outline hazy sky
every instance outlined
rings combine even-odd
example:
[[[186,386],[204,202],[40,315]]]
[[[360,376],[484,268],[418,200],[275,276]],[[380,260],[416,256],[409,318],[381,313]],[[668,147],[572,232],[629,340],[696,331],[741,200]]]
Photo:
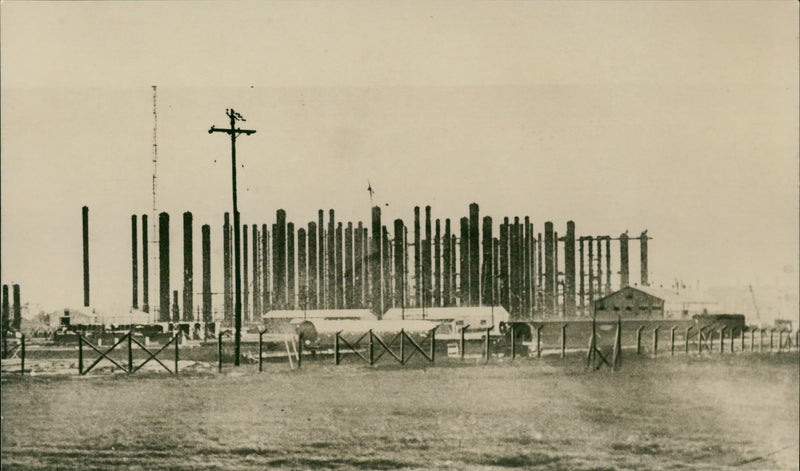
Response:
[[[158,207],[172,213],[172,287],[180,289],[180,212],[195,212],[196,291],[200,291],[199,224],[212,223],[216,290],[221,292],[221,212],[230,209],[230,143],[221,135],[208,135],[208,127],[226,125],[225,108],[234,107],[258,133],[238,140],[240,202],[243,222],[272,223],[276,208],[286,208],[290,220],[301,225],[316,219],[316,209],[336,209],[338,220],[369,220],[368,179],[388,223],[397,216],[413,222],[413,205],[432,204],[434,217],[462,217],[473,200],[497,222],[504,216],[530,215],[538,232],[551,219],[562,233],[567,220],[575,220],[579,235],[650,231],[651,281],[668,285],[676,278],[703,286],[730,283],[798,283],[798,3],[793,1],[755,2],[333,2],[7,2],[2,3],[2,142],[2,283],[20,283],[24,300],[57,306],[82,303],[80,206],[90,206],[92,297],[98,304],[130,304],[130,215],[151,212],[152,85],[158,85]],[[151,302],[157,299],[156,278],[151,277]]]

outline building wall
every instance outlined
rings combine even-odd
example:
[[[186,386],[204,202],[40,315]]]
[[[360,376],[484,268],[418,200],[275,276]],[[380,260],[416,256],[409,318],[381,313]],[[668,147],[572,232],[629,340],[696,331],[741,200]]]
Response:
[[[618,316],[625,318],[660,318],[664,317],[664,300],[637,290],[628,288],[623,289],[604,298],[595,301],[596,305],[596,313],[597,317],[604,317],[615,318]]]

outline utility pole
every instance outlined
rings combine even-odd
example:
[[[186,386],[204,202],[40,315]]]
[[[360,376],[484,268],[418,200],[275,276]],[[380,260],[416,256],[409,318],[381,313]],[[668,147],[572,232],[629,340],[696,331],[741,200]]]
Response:
[[[239,134],[249,135],[255,133],[255,130],[247,130],[234,127],[237,121],[247,121],[232,109],[226,109],[226,114],[230,120],[230,129],[217,129],[212,125],[208,132],[211,134],[215,132],[222,132],[230,135],[231,141],[232,183],[234,227],[235,269],[235,350],[234,366],[239,366],[240,362],[241,327],[242,317],[241,282],[241,275],[240,266],[241,262],[240,251],[240,221],[238,209],[237,198],[236,159],[236,139]]]

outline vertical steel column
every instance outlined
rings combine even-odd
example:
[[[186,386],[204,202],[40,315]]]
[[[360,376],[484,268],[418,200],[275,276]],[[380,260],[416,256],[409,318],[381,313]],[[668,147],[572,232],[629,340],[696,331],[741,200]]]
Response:
[[[169,214],[162,211],[159,215],[159,272],[160,294],[160,307],[159,320],[167,323],[170,319],[170,280],[169,257]]]
[[[300,227],[297,232],[298,263],[298,290],[299,308],[305,311],[308,307],[308,281],[307,277],[306,232],[304,228]]]
[[[142,239],[142,310],[148,313],[150,312],[149,299],[149,262],[148,219],[147,215],[141,215]]]
[[[405,291],[405,282],[404,257],[405,249],[404,236],[405,230],[403,220],[399,218],[394,220],[394,285],[394,305],[405,309],[404,295]]]
[[[89,210],[87,206],[82,206],[82,228],[83,250],[83,278],[84,296],[83,298],[84,306],[88,307],[90,304],[90,276],[89,253],[88,219]]]
[[[287,300],[286,305],[287,309],[296,309],[296,285],[295,250],[295,229],[293,223],[287,223],[286,242],[286,252],[287,256],[286,260],[287,290]]]
[[[432,267],[431,252],[432,238],[431,215],[431,206],[425,206],[425,238],[422,242],[422,246],[423,284],[422,290],[423,292],[423,302],[424,306],[429,307],[432,305]]]
[[[392,288],[391,271],[391,247],[389,242],[388,231],[385,225],[382,225],[381,259],[382,271],[382,293],[381,300],[382,304],[381,309],[382,313],[391,307],[392,299],[391,286]]]
[[[260,253],[261,239],[262,234],[259,233],[257,224],[252,224],[252,255],[253,297],[253,308],[252,316],[253,320],[259,319],[262,314],[262,310],[261,303],[262,299],[261,288],[261,275],[260,271],[261,263],[261,255]]]
[[[594,276],[594,255],[593,243],[594,239],[591,237],[586,237],[588,244],[588,260],[587,258],[588,266],[588,305],[590,312],[592,311],[595,297],[594,284],[595,277]]]
[[[449,218],[445,220],[445,228],[443,242],[443,304],[446,308],[452,305],[451,299],[452,299],[451,273],[452,269],[451,265],[453,262],[451,258],[451,233],[450,220]]]
[[[177,328],[180,321],[180,314],[179,305],[178,290],[174,290],[173,293],[172,316],[172,321]]]
[[[510,288],[510,314],[514,317],[519,317],[521,308],[520,301],[521,301],[520,294],[520,255],[519,251],[520,231],[520,223],[518,217],[514,217],[514,223],[510,226],[509,243],[509,268],[510,276],[509,280]]]
[[[611,293],[611,255],[610,251],[611,241],[611,236],[605,236],[606,262],[606,277],[605,290],[604,290],[606,294]]]
[[[318,210],[317,235],[318,263],[317,278],[318,294],[317,307],[320,309],[327,307],[327,297],[325,268],[326,252],[325,254],[326,242],[324,236],[324,210]]]
[[[350,309],[355,308],[354,295],[354,275],[353,252],[353,226],[352,222],[348,222],[345,232],[345,248],[344,252],[345,262],[345,283],[344,304],[344,308]]]
[[[248,262],[248,224],[242,224],[242,243],[243,247],[242,252],[242,273],[243,271],[242,282],[243,291],[242,298],[242,319],[247,322],[250,318],[250,290]]]
[[[317,286],[318,269],[317,254],[318,254],[316,242],[317,242],[317,232],[316,225],[313,221],[308,223],[308,287],[308,292],[307,296],[308,300],[308,309],[318,309],[318,284]]]
[[[494,305],[494,297],[492,292],[494,275],[493,270],[492,223],[492,218],[484,215],[482,232],[483,238],[483,256],[482,279],[481,285],[482,287],[482,301],[483,305]]]
[[[202,247],[202,305],[202,321],[207,324],[213,321],[212,313],[211,274],[210,237],[210,225],[202,225],[201,229]]]
[[[379,206],[372,207],[372,235],[369,254],[370,266],[371,288],[372,288],[371,307],[373,311],[379,318],[383,314],[381,303],[382,298],[381,259],[381,211]]]
[[[544,297],[545,313],[551,317],[556,314],[553,308],[555,299],[554,294],[556,290],[555,259],[554,261],[555,248],[555,244],[553,226],[553,222],[547,221],[545,224],[545,268],[546,272],[545,277]]]
[[[433,307],[439,307],[442,305],[441,300],[442,281],[441,264],[441,229],[440,220],[436,218],[435,225],[434,252],[434,282],[433,284],[434,292]]]
[[[461,217],[460,222],[459,259],[459,275],[460,280],[459,291],[460,306],[468,306],[471,298],[469,293],[470,285],[469,276],[470,272],[469,265],[469,221],[467,217]]]
[[[363,308],[364,304],[364,294],[363,285],[364,281],[363,272],[363,227],[360,221],[354,231],[354,286],[354,307]]]
[[[137,215],[131,215],[131,241],[132,277],[132,309],[138,309],[139,306],[138,301],[138,252],[137,219]]]
[[[270,245],[268,240],[270,239],[266,224],[262,224],[261,229],[261,267],[262,283],[261,281],[262,298],[261,305],[263,314],[267,312],[271,309],[270,304],[270,287],[269,262],[270,261],[269,250]]]
[[[421,271],[421,258],[422,248],[420,228],[420,210],[419,206],[414,206],[414,264],[415,296],[415,307],[420,307],[422,304]]]
[[[343,253],[342,249],[343,243],[343,222],[338,222],[336,226],[334,239],[335,247],[335,281],[336,285],[335,300],[336,309],[342,309],[344,305],[344,290],[343,267]]]
[[[647,229],[641,233],[640,240],[641,269],[641,286],[649,286],[648,275],[648,242]]]
[[[564,292],[565,308],[565,317],[570,318],[575,317],[575,310],[576,306],[575,301],[575,223],[572,221],[567,221],[567,231],[565,237],[564,250],[565,254],[564,259],[565,266],[564,270],[565,276]]]
[[[624,233],[619,236],[620,244],[620,288],[623,288],[629,285],[629,238],[627,232]]]
[[[193,241],[192,222],[192,216],[191,212],[184,212],[183,215],[183,314],[183,320],[190,323],[193,319]]]
[[[273,240],[275,245],[274,260],[275,271],[273,272],[275,292],[273,296],[275,304],[277,304],[279,309],[287,309],[287,272],[286,268],[287,262],[286,243],[287,237],[286,228],[286,212],[282,209],[276,210],[276,226],[273,232]]]
[[[480,305],[479,252],[479,206],[476,202],[469,205],[469,270],[470,292],[470,306],[478,306]]]
[[[580,236],[579,241],[579,296],[578,294],[579,302],[580,315],[585,315],[586,311],[585,296],[585,287],[584,250],[584,246],[585,238]]]
[[[327,239],[327,292],[326,307],[329,309],[336,309],[336,304],[337,282],[336,273],[335,224],[335,213],[333,209],[329,209],[329,217]]]
[[[511,307],[509,301],[510,292],[509,279],[509,222],[508,217],[505,217],[500,227],[499,252],[499,262],[500,266],[499,281],[500,299],[497,304],[510,311]]]
[[[226,323],[232,321],[233,315],[232,273],[231,236],[230,219],[229,212],[224,212],[223,239],[223,253],[224,289],[224,319]]]
[[[20,288],[19,284],[12,284],[13,312],[12,327],[17,331],[21,331],[21,309]]]

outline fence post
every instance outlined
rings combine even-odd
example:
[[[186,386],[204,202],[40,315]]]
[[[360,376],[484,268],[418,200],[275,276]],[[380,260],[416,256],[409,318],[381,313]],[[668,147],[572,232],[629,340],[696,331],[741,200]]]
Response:
[[[400,364],[403,365],[405,364],[405,334],[404,329],[401,329],[400,334],[400,360],[401,358]]]
[[[82,337],[79,333],[78,335],[78,339],[79,355],[78,362],[79,374],[83,376],[83,352],[82,354],[83,341]]]
[[[724,333],[726,329],[727,328],[723,326],[720,330],[720,354],[724,353]]]
[[[636,333],[637,339],[636,343],[637,345],[637,355],[641,355],[641,342],[642,332],[645,326],[641,326],[637,329]]]
[[[515,334],[515,330],[513,326],[513,324],[510,331],[511,339],[511,356],[512,360],[514,360],[516,356]]]
[[[685,346],[685,354],[688,355],[689,351],[689,332],[694,327],[690,326],[685,329],[685,340],[684,338]]]
[[[490,330],[494,327],[491,327],[486,329],[485,346],[484,351],[485,349],[485,361],[488,362],[490,358]]]
[[[537,349],[537,358],[541,358],[541,330],[543,329],[544,325],[544,324],[537,326],[537,332],[536,336],[537,346],[536,351]]]
[[[263,347],[263,336],[264,332],[259,332],[258,351],[258,371],[261,372],[263,371],[262,359]]]
[[[20,339],[21,345],[21,365],[20,374],[24,376],[25,368],[25,354],[26,354],[25,350],[26,346],[25,341],[25,336],[26,335],[22,334]]]
[[[469,325],[467,325],[462,327],[461,331],[460,346],[460,355],[462,361],[465,357],[465,332]]]
[[[303,337],[302,333],[299,333],[298,336],[297,358],[298,369],[302,368],[301,367],[301,362],[302,352],[303,344],[302,346]]]
[[[658,332],[660,328],[660,326],[656,326],[656,327],[653,331],[653,355],[657,357],[658,345]]]
[[[334,342],[334,355],[335,365],[339,365],[340,363],[339,350],[339,332],[336,332]]]
[[[369,331],[369,340],[368,344],[369,354],[369,362],[371,366],[374,365],[374,351],[373,336],[373,332],[371,328]],[[403,338],[401,334],[401,336],[401,347],[402,345],[402,340]],[[401,332],[402,334],[402,329]]]
[[[560,344],[561,349],[560,356],[561,358],[565,358],[566,342],[566,331],[568,324],[563,324],[561,328],[561,346]]]
[[[175,354],[174,363],[175,373],[177,376],[178,372],[179,352],[180,331],[176,336],[175,341]]]
[[[677,326],[673,326],[671,330],[670,340],[670,344],[671,350],[670,349],[671,356],[674,356],[675,333]]]
[[[132,327],[129,331],[128,336],[128,374],[132,373],[133,369],[133,365],[132,344],[132,334],[133,332]]]
[[[434,364],[435,354],[435,347],[436,341],[435,336],[436,328],[435,328],[431,330],[431,343],[430,358],[431,358],[430,362]]]
[[[218,372],[220,372],[221,374],[222,368],[222,339],[223,335],[221,331],[218,335]]]

